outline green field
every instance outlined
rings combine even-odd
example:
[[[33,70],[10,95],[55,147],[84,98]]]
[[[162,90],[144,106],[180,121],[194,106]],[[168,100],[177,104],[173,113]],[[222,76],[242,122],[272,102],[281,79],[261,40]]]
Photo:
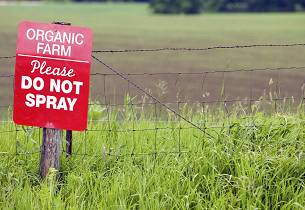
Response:
[[[53,170],[45,181],[41,181],[38,174],[40,135],[39,129],[17,127],[19,131],[15,132],[16,128],[12,123],[0,123],[0,149],[9,153],[0,153],[0,209],[7,209],[165,209],[305,209],[305,176],[304,136],[305,130],[303,107],[295,114],[273,114],[272,117],[254,111],[252,116],[237,114],[238,107],[229,117],[221,110],[209,114],[202,111],[192,114],[186,107],[182,114],[192,117],[193,122],[206,128],[206,134],[190,126],[172,115],[168,114],[167,120],[156,120],[153,113],[146,111],[138,117],[129,105],[122,111],[108,111],[104,108],[96,106],[91,110],[89,130],[85,133],[74,133],[74,156],[70,159],[62,157],[59,176],[57,181]]]

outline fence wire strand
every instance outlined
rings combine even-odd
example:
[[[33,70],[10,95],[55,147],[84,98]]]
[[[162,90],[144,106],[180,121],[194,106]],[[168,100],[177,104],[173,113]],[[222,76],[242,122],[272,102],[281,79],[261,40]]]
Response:
[[[93,50],[92,53],[124,53],[145,52],[150,52],[171,51],[207,51],[219,49],[238,49],[251,48],[272,47],[304,47],[305,43],[286,43],[282,44],[258,44],[240,45],[236,45],[226,46],[222,45],[216,46],[207,47],[199,48],[194,48],[180,47],[182,48],[174,47],[153,48],[149,49],[111,49],[97,50]],[[0,56],[0,59],[11,59],[17,57],[14,55],[10,56]]]
[[[222,46],[216,46],[201,48],[183,48],[169,47],[150,49],[131,49],[105,50],[94,50],[91,52],[96,53],[125,53],[144,52],[151,52],[170,51],[207,51],[219,49],[236,49],[251,48],[270,47],[301,47],[305,46],[305,43],[294,43],[290,44],[260,44],[242,45]]]

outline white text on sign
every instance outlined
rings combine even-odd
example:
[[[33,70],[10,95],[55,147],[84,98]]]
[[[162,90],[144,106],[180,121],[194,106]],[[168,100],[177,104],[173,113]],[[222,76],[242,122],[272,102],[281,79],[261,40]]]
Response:
[[[26,97],[25,105],[29,107],[36,107],[45,106],[45,108],[50,109],[72,111],[74,110],[74,106],[77,102],[77,98],[61,97],[58,100],[55,96],[49,95],[45,95],[29,93],[25,95]],[[59,93],[70,94],[72,93],[78,95],[80,94],[81,87],[83,86],[83,82],[77,81],[72,81],[64,79],[55,79],[51,78],[49,84],[48,88],[51,93]],[[40,61],[34,60],[31,62],[32,68],[31,73],[33,73],[39,69],[39,73],[43,75],[44,74],[57,76],[68,77],[73,77],[75,76],[73,68],[67,71],[65,67],[63,69],[57,68],[52,68],[47,67],[45,71],[44,68],[47,64],[47,61],[42,61],[43,65],[40,65]],[[36,91],[42,91],[45,87],[45,81],[40,77],[32,78],[28,76],[21,76],[21,90],[29,90],[33,88]],[[43,68],[40,67],[43,66]]]
[[[81,33],[72,33],[56,31],[48,30],[46,31],[41,29],[37,29],[29,28],[26,32],[26,36],[28,40],[33,40],[37,41],[36,52],[38,54],[50,55],[57,56],[65,56],[70,57],[71,53],[72,45],[76,45],[80,46],[83,45],[84,41],[84,35]]]

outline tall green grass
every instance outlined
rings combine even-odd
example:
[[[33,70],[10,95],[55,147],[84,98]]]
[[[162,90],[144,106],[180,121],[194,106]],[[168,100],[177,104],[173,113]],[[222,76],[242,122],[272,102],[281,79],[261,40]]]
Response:
[[[40,180],[38,173],[40,134],[39,129],[16,126],[9,122],[3,122],[0,126],[0,149],[9,153],[0,153],[0,209],[175,209],[305,209],[305,145],[305,125],[303,109],[301,105],[296,112],[274,112],[267,115],[259,111],[257,106],[253,104],[251,113],[244,112],[239,104],[228,113],[217,107],[210,114],[205,108],[190,109],[187,105],[179,111],[207,130],[205,134],[166,112],[157,114],[153,111],[143,110],[127,104],[120,109],[113,109],[96,105],[91,107],[88,132],[74,134],[74,155],[69,159],[62,156],[60,172],[56,178],[56,171],[51,170],[46,180]]]

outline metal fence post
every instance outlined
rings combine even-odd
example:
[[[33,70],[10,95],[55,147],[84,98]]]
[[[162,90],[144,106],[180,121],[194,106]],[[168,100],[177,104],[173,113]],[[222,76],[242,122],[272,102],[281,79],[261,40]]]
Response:
[[[66,157],[71,157],[72,155],[72,130],[67,130],[66,133]]]

